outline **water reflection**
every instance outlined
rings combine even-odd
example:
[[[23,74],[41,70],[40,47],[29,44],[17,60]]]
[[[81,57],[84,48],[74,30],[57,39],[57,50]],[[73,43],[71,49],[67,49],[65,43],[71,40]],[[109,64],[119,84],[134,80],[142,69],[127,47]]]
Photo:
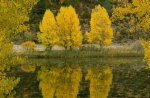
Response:
[[[87,78],[85,79],[90,81],[90,89],[89,87],[90,91],[90,98],[107,98],[108,95],[110,90],[110,87],[112,83],[112,79],[113,77],[111,68],[108,66],[99,67],[101,66],[94,66],[96,67],[92,67],[88,69],[88,73],[86,77]]]
[[[21,79],[16,89],[16,94],[15,98],[57,98],[61,95],[64,98],[69,96],[70,98],[74,98],[73,95],[68,95],[72,92],[75,92],[74,96],[78,98],[91,98],[92,96],[96,98],[103,98],[108,96],[108,98],[150,98],[150,71],[149,69],[145,69],[147,65],[145,63],[142,58],[126,58],[128,59],[123,58],[119,58],[115,59],[80,59],[76,60],[68,59],[66,63],[64,60],[58,59],[42,59],[31,60],[31,63],[27,63],[27,65],[20,69],[18,74],[20,75]],[[111,69],[113,73],[113,78],[112,87],[111,84],[111,76],[112,78]],[[36,67],[34,73],[33,70],[34,67],[28,67],[31,65],[35,65]],[[74,85],[72,89],[76,89],[76,92],[71,90],[70,91],[71,87],[70,85]],[[76,79],[77,77],[76,84],[75,82],[71,82],[74,78]],[[97,91],[91,91],[92,87],[93,84],[93,88]],[[76,75],[71,74],[74,72],[77,72]],[[92,82],[95,78],[96,83]],[[37,79],[37,72],[38,74],[38,82]],[[67,78],[67,72],[68,73],[68,77],[70,78]],[[40,85],[40,91],[39,88],[39,83]],[[73,79],[70,77],[74,77]],[[110,67],[106,66],[109,65]],[[77,76],[80,75],[82,76]]]
[[[86,80],[84,81],[89,81],[89,85],[88,89],[89,89],[90,98],[107,98],[108,94],[109,94],[110,88],[112,81],[112,77],[113,77],[111,68],[108,66],[102,66],[98,65],[93,67],[88,67],[86,75],[82,74],[86,72],[86,71],[78,65],[73,65],[71,66],[60,66],[46,67],[42,67],[38,75],[38,80],[40,81],[39,85],[43,98],[77,98],[78,96],[79,90],[82,89],[80,85],[82,81],[83,77],[85,77]]]
[[[82,72],[81,68],[77,65],[73,65],[75,66],[63,66],[65,67],[60,66],[56,67],[57,66],[53,67],[52,66],[49,70],[46,68],[42,68],[40,72],[39,73],[39,78],[40,82],[39,87],[41,90],[43,97],[44,98],[77,98],[77,95],[79,90],[79,86],[82,76]]]

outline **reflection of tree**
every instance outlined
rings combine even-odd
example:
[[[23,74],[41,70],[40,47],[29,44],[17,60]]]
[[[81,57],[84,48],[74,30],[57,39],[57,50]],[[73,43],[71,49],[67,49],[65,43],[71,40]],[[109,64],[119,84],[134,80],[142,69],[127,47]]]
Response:
[[[112,81],[113,76],[112,75],[112,71],[109,66],[105,66],[101,68],[100,69],[97,65],[96,67],[93,67],[89,68],[88,73],[86,77],[87,78],[85,79],[90,81],[90,98],[107,98],[108,94],[110,90],[110,88]]]
[[[8,77],[6,73],[0,71],[0,79],[1,77],[0,82],[0,98],[13,98],[14,94],[13,89],[14,91],[14,89],[18,83],[20,79],[15,77]]]
[[[39,86],[42,92],[42,94],[44,98],[53,98],[55,91],[58,77],[60,76],[60,69],[55,68],[51,68],[51,70],[50,71],[45,69],[41,70],[39,74],[39,78],[40,82]]]
[[[46,69],[46,68],[41,70],[39,73],[39,78],[40,82],[39,86],[41,90],[43,97],[44,98],[55,98],[53,97],[60,98],[77,98],[78,90],[81,78],[82,78],[82,72],[79,66],[75,66],[57,67],[56,66],[51,68],[49,69],[51,70]]]

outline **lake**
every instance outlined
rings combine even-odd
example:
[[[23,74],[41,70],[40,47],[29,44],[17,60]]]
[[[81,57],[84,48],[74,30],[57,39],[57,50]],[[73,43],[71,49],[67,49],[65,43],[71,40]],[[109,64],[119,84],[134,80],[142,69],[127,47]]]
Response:
[[[21,79],[20,82],[16,88],[15,87],[16,93],[15,98],[150,98],[150,70],[148,69],[146,64],[143,58],[134,58],[130,57],[132,58],[95,58],[87,59],[89,58],[79,59],[29,59],[27,63],[21,67],[20,66],[18,74]]]

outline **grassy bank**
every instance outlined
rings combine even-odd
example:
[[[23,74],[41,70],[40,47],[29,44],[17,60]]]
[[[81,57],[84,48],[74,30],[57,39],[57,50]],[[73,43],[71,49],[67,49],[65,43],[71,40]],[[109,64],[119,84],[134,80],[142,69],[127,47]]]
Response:
[[[58,51],[59,50],[55,51],[57,50],[53,51],[48,51],[38,52],[40,51],[27,52],[20,54],[23,56],[27,56],[33,58],[92,58],[107,57],[143,57],[144,55],[143,50],[127,49],[111,49],[107,48],[109,49],[95,50],[68,50],[64,51],[66,50]]]

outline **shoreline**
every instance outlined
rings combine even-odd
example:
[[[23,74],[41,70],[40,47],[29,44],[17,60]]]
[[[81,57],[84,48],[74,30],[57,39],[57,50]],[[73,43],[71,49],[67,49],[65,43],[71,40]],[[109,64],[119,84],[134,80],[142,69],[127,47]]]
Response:
[[[137,50],[139,51],[135,50],[126,50],[122,49],[124,50],[110,49],[106,49],[101,51],[95,50],[79,50],[73,51],[75,50],[69,51],[45,51],[41,52],[37,51],[28,52],[16,53],[14,54],[17,55],[26,56],[30,58],[110,58],[119,57],[123,58],[128,57],[144,57],[144,51],[140,50],[142,51]]]

